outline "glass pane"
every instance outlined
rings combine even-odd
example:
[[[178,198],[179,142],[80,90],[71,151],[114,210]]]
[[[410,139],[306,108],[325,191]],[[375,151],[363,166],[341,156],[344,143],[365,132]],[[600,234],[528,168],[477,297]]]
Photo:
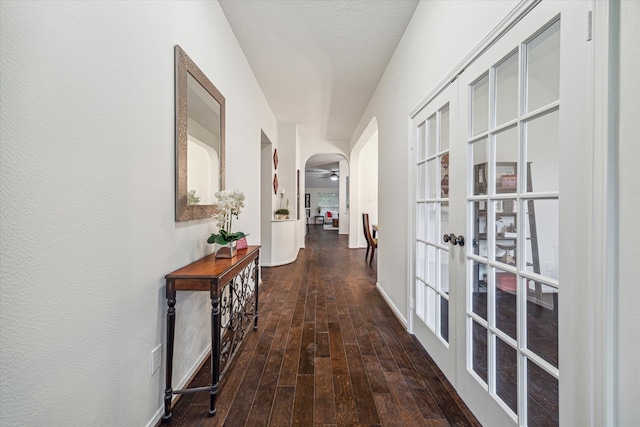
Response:
[[[489,79],[487,74],[475,83],[472,86],[472,103],[471,101],[472,109],[472,135],[477,135],[488,130],[488,111]]]
[[[473,253],[480,256],[487,257],[487,209],[486,211],[487,201],[477,201],[472,203],[472,212],[474,224],[474,233],[472,243]]]
[[[421,123],[417,129],[417,160],[419,161],[425,159],[426,155],[426,129],[425,123]]]
[[[526,252],[527,270],[535,272],[555,279],[559,279],[559,201],[556,199],[544,199],[542,200],[529,200],[524,203],[525,214],[525,234],[527,238]]]
[[[416,210],[416,238],[424,240],[427,236],[426,229],[427,231],[427,204],[423,203],[418,203]]]
[[[495,190],[497,194],[514,193],[517,191],[517,170],[516,161],[511,163],[500,163],[496,164],[495,171],[496,185]],[[505,148],[506,144],[503,144],[501,148]],[[495,145],[498,149],[498,144]],[[500,141],[504,143],[504,140]]]
[[[473,325],[472,330],[472,370],[487,384],[487,329],[476,322],[472,321]]]
[[[433,330],[435,330],[435,324],[436,302],[436,294],[433,288],[426,286],[427,300],[427,325]]]
[[[427,147],[427,156],[432,156],[436,154],[437,131],[436,124],[436,114],[430,117],[427,121],[428,132]]]
[[[448,104],[441,110],[440,125],[440,151],[446,151],[449,147],[449,117],[450,119],[449,110],[449,106]]]
[[[496,116],[494,124],[499,125],[516,118],[518,113],[518,63],[517,54],[514,53],[502,63],[496,67],[495,100],[496,98],[495,112]]]
[[[428,242],[435,243],[439,240],[439,236],[436,232],[437,204],[435,203],[427,203],[427,232],[426,239]]]
[[[427,245],[427,282],[435,286],[436,280],[435,272],[436,262],[436,247],[429,245]]]
[[[445,234],[450,234],[449,213],[449,202],[441,202],[440,205],[441,209],[440,216],[440,232],[434,240],[442,243],[442,236]]]
[[[473,261],[473,288],[471,298],[471,310],[483,319],[487,321],[487,295],[488,297],[487,288],[487,268],[486,264],[480,263]]]
[[[517,278],[516,274],[496,269],[495,278],[495,313],[496,327],[515,340],[516,338],[516,311],[517,313],[516,288]]]
[[[526,309],[526,325],[527,337],[526,344],[527,348],[541,357],[555,367],[558,367],[558,294],[557,289],[539,282],[529,281],[527,302]]]
[[[473,195],[482,195],[487,194],[488,177],[487,164],[488,155],[487,152],[487,140],[484,139],[471,144],[471,156],[473,160],[474,172]]]
[[[417,175],[416,196],[417,200],[424,200],[426,197],[426,163],[422,163],[417,165],[417,169],[416,173]]]
[[[440,174],[441,178],[441,198],[449,198],[449,153],[440,156],[441,172]]]
[[[526,153],[528,166],[525,177],[527,179],[526,191],[531,192],[557,192],[559,188],[559,111],[556,111],[537,118],[531,121],[526,124]]]
[[[517,222],[516,215],[516,199],[505,199],[492,202],[494,203],[496,221],[495,228],[495,240],[496,244],[495,253],[495,260],[510,265],[516,265],[517,228],[516,227]]]
[[[440,262],[440,280],[439,289],[448,294],[449,292],[449,250],[438,249]]]
[[[518,131],[516,126],[500,133],[495,136],[496,169],[496,193],[515,193],[517,188],[517,171],[518,149]]]
[[[426,198],[431,199],[436,198],[439,190],[439,180],[436,182],[437,160],[433,159],[427,162],[427,191]]]
[[[426,311],[426,285],[420,280],[416,280],[416,315],[420,317],[424,322]]]
[[[440,300],[441,304],[440,319],[440,334],[445,341],[449,343],[449,332],[448,309],[448,303],[450,303],[446,299],[441,297]]]
[[[555,101],[559,100],[559,75],[560,53],[560,22],[557,21],[526,45],[526,55],[527,57],[525,66],[526,74],[526,111],[530,112]]]
[[[517,414],[517,353],[515,349],[500,339],[496,337],[496,393],[507,405],[513,412]]]
[[[416,263],[415,267],[416,269],[416,276],[423,279],[426,279],[425,264],[426,266],[426,244],[422,242],[416,242]]]
[[[559,421],[558,380],[531,361],[527,359],[527,425],[532,426],[559,426]]]

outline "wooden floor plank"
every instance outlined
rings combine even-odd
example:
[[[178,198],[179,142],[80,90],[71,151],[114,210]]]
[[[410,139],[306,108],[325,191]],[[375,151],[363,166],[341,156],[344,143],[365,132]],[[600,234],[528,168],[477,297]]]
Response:
[[[337,425],[344,426],[355,426],[359,425],[354,396],[350,378],[348,375],[334,375],[333,377],[335,396],[336,417]]]
[[[332,371],[333,375],[348,375],[348,371],[346,355],[344,349],[344,344],[339,323],[335,322],[331,322],[329,325],[329,339]]]
[[[274,400],[273,410],[269,422],[269,426],[278,427],[291,425],[295,394],[295,387],[290,387],[278,387],[277,388]]]
[[[288,341],[286,347],[282,369],[278,385],[281,386],[295,386],[298,370],[298,361],[300,357],[300,352],[302,340],[302,326],[298,326],[290,328]]]
[[[301,345],[299,358],[298,371],[299,374],[314,374],[314,361],[316,353],[315,334],[315,323],[311,322],[305,322],[303,328]]]
[[[314,403],[314,375],[299,375],[297,379],[294,403],[293,409],[292,426],[308,427],[313,425]]]
[[[389,393],[390,391],[385,379],[384,374],[378,359],[376,356],[362,355],[365,368],[369,381],[371,389],[373,393]]]
[[[318,425],[327,424],[336,424],[335,398],[333,386],[331,367],[331,362],[329,358],[321,357],[315,358],[314,397],[314,424]]]
[[[362,424],[379,424],[380,420],[376,410],[375,403],[364,364],[357,345],[353,344],[345,344],[345,349],[347,356],[350,375],[353,386],[353,391],[355,399],[359,422]]]
[[[404,425],[396,406],[395,401],[391,393],[375,393],[374,397],[381,421],[381,424],[387,427],[403,427]]]
[[[398,373],[385,373],[385,378],[396,403],[397,410],[405,425],[423,425],[423,418],[419,408],[402,374]],[[444,418],[442,415],[440,418]]]
[[[272,350],[269,354],[256,394],[256,398],[251,408],[247,421],[247,425],[256,426],[264,426],[268,425],[268,421],[270,416],[281,366],[282,365],[284,350]]]

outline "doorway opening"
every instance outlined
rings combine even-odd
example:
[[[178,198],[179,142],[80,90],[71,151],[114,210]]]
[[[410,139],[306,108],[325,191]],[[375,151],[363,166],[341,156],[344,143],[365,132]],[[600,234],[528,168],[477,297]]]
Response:
[[[324,230],[341,234],[347,234],[349,229],[349,165],[346,158],[342,154],[331,153],[327,154],[316,154],[308,158],[305,165],[305,176],[304,193],[306,222],[308,227],[319,226]]]

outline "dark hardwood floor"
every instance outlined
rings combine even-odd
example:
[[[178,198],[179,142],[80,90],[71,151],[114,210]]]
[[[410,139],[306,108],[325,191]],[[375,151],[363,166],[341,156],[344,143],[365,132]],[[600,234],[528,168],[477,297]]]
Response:
[[[305,249],[300,250],[297,261],[285,266],[262,269],[258,330],[249,332],[238,354],[221,382],[215,417],[207,417],[209,393],[183,395],[174,406],[172,420],[162,426],[480,426],[423,348],[404,328],[385,303],[375,287],[377,254],[371,267],[365,259],[365,249],[348,250],[346,235],[339,236],[336,231],[325,231],[319,226],[310,226]],[[193,378],[190,387],[208,385],[211,366],[208,360]]]

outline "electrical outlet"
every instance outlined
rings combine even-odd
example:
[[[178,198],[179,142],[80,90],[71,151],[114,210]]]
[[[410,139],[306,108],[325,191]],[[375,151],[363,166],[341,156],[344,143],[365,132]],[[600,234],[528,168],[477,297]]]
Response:
[[[156,348],[152,350],[151,355],[151,375],[152,375],[159,369],[162,364],[162,350],[161,352],[162,347],[160,343]]]

